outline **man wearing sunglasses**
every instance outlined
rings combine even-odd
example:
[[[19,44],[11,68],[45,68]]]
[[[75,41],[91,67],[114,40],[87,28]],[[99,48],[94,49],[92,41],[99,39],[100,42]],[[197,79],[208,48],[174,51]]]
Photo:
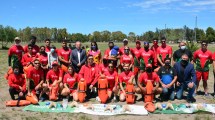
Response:
[[[212,59],[212,52],[209,50],[207,48],[208,45],[206,41],[202,41],[201,44],[201,48],[194,52],[193,59],[193,60],[196,65],[196,75],[197,79],[196,84],[196,92],[197,92],[201,78],[203,81],[203,85],[206,98],[207,97],[209,96],[208,91],[208,87],[207,82],[209,74],[210,64],[211,64],[213,60]]]

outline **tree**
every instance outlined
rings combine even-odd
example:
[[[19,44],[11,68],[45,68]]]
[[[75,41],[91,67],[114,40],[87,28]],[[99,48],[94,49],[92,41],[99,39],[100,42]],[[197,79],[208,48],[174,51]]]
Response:
[[[151,42],[154,37],[154,32],[152,31],[147,31],[149,32],[145,32],[143,36],[143,40],[146,41]]]
[[[102,42],[105,41],[106,42],[110,40],[111,38],[111,32],[110,32],[107,30],[101,32],[101,36]]]
[[[95,41],[98,42],[103,41],[101,40],[102,36],[101,38],[101,33],[98,31],[94,31],[93,34],[93,40],[91,41]]]
[[[0,39],[1,41],[2,49],[6,49],[9,42],[13,42],[15,37],[17,36],[17,32],[16,29],[13,28],[9,26],[3,27],[1,24],[0,29]]]
[[[206,40],[206,38],[205,31],[202,29],[200,29],[196,28],[196,39],[197,41]]]
[[[134,32],[129,32],[128,36],[128,40],[133,41],[133,43],[136,39],[136,36]]]
[[[112,32],[112,34],[111,39],[115,41],[115,40],[118,41],[123,41],[123,39],[127,38],[126,34],[125,34],[120,31],[115,31],[117,32]]]
[[[213,28],[212,27],[208,27],[206,30],[206,40],[209,42],[214,42],[215,40],[215,32]]]

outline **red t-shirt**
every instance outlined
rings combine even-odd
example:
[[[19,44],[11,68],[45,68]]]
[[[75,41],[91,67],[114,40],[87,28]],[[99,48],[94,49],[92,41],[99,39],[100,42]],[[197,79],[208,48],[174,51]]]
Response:
[[[46,46],[45,48],[45,52],[50,52],[50,47]]]
[[[119,81],[120,83],[125,82],[127,85],[128,82],[132,75],[133,77],[134,75],[135,74],[131,71],[128,71],[130,72],[126,74],[125,72],[120,73],[119,76]]]
[[[32,47],[32,55],[36,55],[39,51],[40,50],[39,46],[35,45]],[[24,46],[24,52],[27,53],[28,51],[28,45]]]
[[[21,62],[24,67],[25,65],[26,67],[27,63],[32,62],[35,58],[35,56],[33,55],[28,54],[30,53],[25,53],[22,58],[22,61]]]
[[[154,72],[153,71],[151,75],[149,75],[145,72],[143,73],[141,73],[138,79],[140,83],[146,85],[147,84],[147,80],[151,80],[154,85],[155,81],[157,84],[160,80],[160,79],[158,75]]]
[[[58,52],[58,56],[63,58],[64,60],[69,61],[70,56],[71,52],[71,48],[70,50],[69,48],[65,50],[66,49],[60,48],[62,49],[58,49],[57,52]]]
[[[50,70],[49,70],[46,76],[46,80],[51,80],[52,82],[52,84],[55,80],[59,80],[60,76],[62,79],[63,75],[63,71],[60,69],[57,70],[59,71],[55,71],[52,69]]]
[[[135,48],[131,49],[131,51],[132,55],[138,59],[140,58],[141,54],[141,53],[143,50],[143,48],[141,48],[137,49],[139,48]]]
[[[75,82],[76,84],[79,80],[79,78],[78,74],[75,73],[73,77],[72,75],[68,73],[64,76],[63,83],[65,83],[69,85],[69,88],[74,88]]]
[[[143,50],[141,54],[141,58],[145,61],[144,62],[146,66],[148,63],[153,63],[154,57],[154,52],[152,50],[148,50],[148,51]]]
[[[158,45],[156,46],[152,45],[154,46],[151,46],[151,49],[154,53],[154,59],[153,64],[154,66],[158,66],[157,61],[158,61],[157,58],[157,50],[159,46]]]
[[[111,56],[110,50],[111,51],[108,47],[108,49],[106,49],[104,53],[104,57],[108,58],[109,57]]]
[[[108,71],[108,65],[106,66],[105,67],[103,63],[102,63],[98,65],[100,66],[99,67],[100,73],[104,73]]]
[[[119,51],[119,55],[124,55],[125,54],[124,51],[125,46],[124,46],[120,48]],[[129,48],[130,50],[131,52],[131,48]]]
[[[37,58],[39,59],[41,64],[45,66],[46,65],[48,64],[48,56],[46,54],[45,56],[40,54],[37,54],[36,57]]]
[[[193,58],[196,63],[196,68],[200,68],[205,69],[205,68],[209,69],[209,66],[211,60],[212,62],[212,57],[213,55],[211,51],[209,50],[208,50],[205,52],[203,52],[201,48],[200,49],[194,52],[193,57]]]
[[[107,80],[108,80],[109,88],[113,88],[114,86],[118,84],[118,80],[117,82],[118,77],[118,73],[116,71],[110,72],[108,71],[103,74],[105,75]]]
[[[130,55],[123,54],[120,58],[120,63],[122,63],[133,64],[134,60],[133,62],[133,57]]]
[[[214,62],[215,60],[215,51],[213,54],[213,58],[212,56]]]
[[[24,93],[25,90],[26,92],[26,81],[24,75],[20,74],[20,75],[11,74],[8,78],[8,82],[9,86],[15,88],[16,90],[20,90],[19,87],[20,85],[22,88]]]
[[[162,46],[158,47],[157,50],[157,54],[161,55],[160,56],[162,61],[164,61],[164,60],[167,56],[171,56],[172,54],[172,47],[171,47],[167,45],[165,45],[167,46],[163,48]],[[157,56],[156,55],[156,57],[157,57]]]
[[[9,56],[16,55],[18,58],[20,62],[22,58],[22,55],[24,51],[23,47],[21,45],[15,46],[17,45],[12,45],[9,50],[8,53]]]
[[[37,71],[34,67],[32,67],[27,74],[27,78],[28,78],[33,80],[36,87],[40,82],[42,80],[44,80],[44,73],[42,69],[40,67]]]

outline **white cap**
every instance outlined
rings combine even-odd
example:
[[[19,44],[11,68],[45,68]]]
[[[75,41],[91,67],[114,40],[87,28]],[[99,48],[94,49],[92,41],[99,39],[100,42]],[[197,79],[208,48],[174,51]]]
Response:
[[[128,39],[124,39],[123,42],[128,41]]]
[[[15,37],[14,40],[20,40],[20,38],[19,37]]]

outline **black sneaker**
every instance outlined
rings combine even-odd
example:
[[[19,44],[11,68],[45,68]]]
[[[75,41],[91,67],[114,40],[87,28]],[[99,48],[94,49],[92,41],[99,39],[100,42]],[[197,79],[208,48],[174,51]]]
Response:
[[[196,102],[196,99],[193,97],[189,98],[187,98],[187,102],[189,103],[193,103]]]

